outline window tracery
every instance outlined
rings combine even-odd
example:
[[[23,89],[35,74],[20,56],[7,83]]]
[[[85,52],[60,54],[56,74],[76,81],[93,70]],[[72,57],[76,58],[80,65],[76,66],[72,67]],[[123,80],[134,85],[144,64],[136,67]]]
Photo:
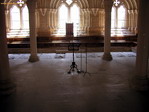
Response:
[[[113,5],[111,15],[111,27],[117,29],[118,28],[122,29],[120,28],[125,28],[126,24],[126,15],[127,17],[126,13],[126,9],[123,3],[124,2],[122,2],[119,0],[115,0],[113,3]]]
[[[59,14],[58,18],[59,22],[59,31],[60,29],[63,30],[61,29],[65,30],[65,24],[68,23],[73,23],[74,25],[74,34],[76,34],[78,29],[79,29],[80,15],[80,10],[79,5],[78,7],[76,0],[75,2],[72,0],[68,0],[64,1],[62,0],[61,4],[58,10]]]
[[[66,0],[66,2],[68,5],[72,4],[73,0]]]

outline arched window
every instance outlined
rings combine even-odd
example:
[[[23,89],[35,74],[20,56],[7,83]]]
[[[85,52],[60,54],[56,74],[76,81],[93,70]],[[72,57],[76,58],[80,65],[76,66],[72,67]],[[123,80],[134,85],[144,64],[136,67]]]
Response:
[[[59,19],[58,17],[59,21],[59,29],[65,29],[65,25],[67,21],[68,23],[68,9],[65,4],[62,4],[59,8]]]
[[[111,21],[111,27],[114,28],[115,28],[116,24],[116,20],[115,22],[116,18],[116,9],[117,8],[113,7],[112,8]]]
[[[70,9],[71,16],[69,17],[71,17],[71,21],[74,25],[74,34],[76,34],[78,29],[79,29],[80,17],[80,11],[79,7],[75,4],[74,3]]]
[[[23,29],[29,29],[29,14],[27,6],[25,4],[25,8],[24,6],[22,10],[22,14],[23,18],[22,16],[22,20],[23,24],[22,22]]]
[[[118,9],[118,28],[124,28],[126,23],[126,10],[124,6],[122,4]]]
[[[11,29],[20,29],[20,10],[15,4],[11,9],[10,11],[11,15]]]
[[[78,5],[77,6],[77,1],[69,0],[65,0],[67,1],[62,1],[62,3],[59,8],[58,11],[58,18],[59,24],[58,28],[59,26],[58,34],[60,30],[64,30],[62,31],[65,32],[65,29],[66,23],[73,23],[74,25],[74,34],[77,34],[77,30],[79,30],[80,16],[80,9]]]
[[[126,9],[122,1],[121,3],[119,0],[115,0],[114,4],[112,8],[111,17],[111,27],[115,29],[121,29],[126,27]]]
[[[10,29],[11,30],[7,33],[7,37],[11,37],[15,36],[16,37],[20,37],[24,36],[25,37],[29,35],[29,15],[28,8],[26,4],[20,5],[22,4],[17,4],[19,5],[13,5],[11,9],[10,10],[10,20],[9,20],[11,24]]]

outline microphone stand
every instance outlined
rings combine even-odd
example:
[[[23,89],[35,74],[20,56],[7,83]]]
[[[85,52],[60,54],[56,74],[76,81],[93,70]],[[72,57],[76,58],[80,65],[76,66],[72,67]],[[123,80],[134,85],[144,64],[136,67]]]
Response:
[[[78,69],[76,64],[74,60],[74,51],[78,51],[80,46],[80,44],[76,43],[72,42],[74,43],[70,43],[68,46],[68,50],[71,51],[73,51],[73,61],[71,65],[70,66],[70,71],[69,69],[68,74],[71,74],[71,72],[74,72],[76,68],[77,72],[77,73],[81,73],[82,72]]]
[[[87,51],[88,53],[87,48],[87,42],[85,46],[86,46],[86,69],[83,76],[85,76],[87,73],[90,77],[92,75],[88,72],[87,67],[88,62],[87,59]]]

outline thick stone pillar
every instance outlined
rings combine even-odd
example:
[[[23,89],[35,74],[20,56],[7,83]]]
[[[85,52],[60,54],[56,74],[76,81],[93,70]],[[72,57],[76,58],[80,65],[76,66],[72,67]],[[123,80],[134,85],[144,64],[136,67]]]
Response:
[[[6,27],[5,14],[4,5],[0,5],[0,95],[6,95],[10,94],[15,91],[15,85],[13,84],[11,80],[9,66],[8,53],[7,49],[6,34]],[[2,1],[4,0],[0,0],[0,3],[4,2]]]
[[[32,0],[32,1],[29,0],[27,3],[29,11],[29,22],[30,26],[29,24],[30,28],[30,46],[31,54],[29,58],[30,63],[31,62],[35,62],[40,60],[39,59],[37,55],[37,44],[36,29],[36,18],[35,14],[36,4],[36,0]]]
[[[139,7],[139,13],[138,28],[139,32],[138,33],[138,43],[137,50],[136,67],[136,74],[134,80],[135,78],[134,83],[134,87],[138,90],[147,90],[149,89],[148,76],[147,77],[148,73],[148,66],[149,50],[149,33],[148,28],[149,24],[148,19],[149,21],[149,12],[148,14],[149,6],[149,1],[147,0],[140,0]]]
[[[105,30],[104,45],[104,52],[103,59],[109,61],[113,60],[112,59],[112,56],[110,52],[111,42],[110,44],[111,38],[111,11],[113,3],[112,0],[104,0],[105,15]]]

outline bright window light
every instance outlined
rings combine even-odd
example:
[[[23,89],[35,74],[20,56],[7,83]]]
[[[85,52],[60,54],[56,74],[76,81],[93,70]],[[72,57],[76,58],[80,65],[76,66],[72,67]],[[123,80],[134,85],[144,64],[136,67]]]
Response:
[[[71,21],[74,25],[74,34],[78,33],[77,32],[77,30],[79,30],[80,14],[80,9],[79,8],[75,3],[71,8],[70,10],[71,14]]]
[[[18,7],[14,5],[11,10],[11,29],[20,29],[20,11]]]
[[[68,9],[64,4],[60,6],[59,9],[59,28],[61,29],[65,29],[66,26],[65,26],[68,20]]]
[[[27,6],[25,6],[22,11],[23,19],[23,29],[29,29],[29,15]]]
[[[112,7],[111,18],[111,27],[114,28],[115,28],[115,24],[117,23],[115,23],[116,17],[116,8],[114,7]]]
[[[118,9],[118,28],[120,28],[125,27],[126,15],[126,11],[124,7],[125,6],[120,6]]]

